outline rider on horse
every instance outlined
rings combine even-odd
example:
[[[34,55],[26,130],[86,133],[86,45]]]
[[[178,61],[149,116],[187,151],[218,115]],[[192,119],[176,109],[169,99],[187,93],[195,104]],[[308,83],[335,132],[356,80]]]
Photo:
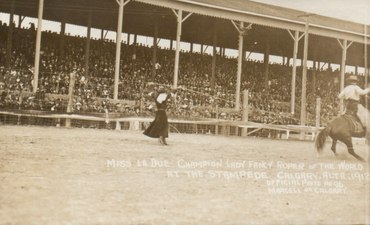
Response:
[[[370,93],[370,89],[369,88],[363,89],[358,86],[358,77],[354,75],[351,75],[346,81],[350,84],[349,85],[345,87],[339,95],[338,97],[345,100],[346,102],[346,110],[345,114],[355,116],[353,117],[357,118],[360,122],[361,120],[358,115],[358,105],[360,102],[360,96]],[[366,126],[366,123],[361,125]]]

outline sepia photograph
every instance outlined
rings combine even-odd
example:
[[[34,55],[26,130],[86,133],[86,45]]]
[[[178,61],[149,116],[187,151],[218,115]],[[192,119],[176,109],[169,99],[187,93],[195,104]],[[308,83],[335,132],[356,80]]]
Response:
[[[370,0],[364,0],[45,0],[0,0],[0,225],[288,225],[370,225]]]

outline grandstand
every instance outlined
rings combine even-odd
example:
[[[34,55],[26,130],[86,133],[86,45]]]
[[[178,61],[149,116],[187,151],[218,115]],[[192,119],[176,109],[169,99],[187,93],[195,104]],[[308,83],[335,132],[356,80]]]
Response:
[[[79,114],[92,113],[119,113],[125,116],[149,116],[152,108],[151,103],[147,101],[146,95],[153,87],[147,83],[153,82],[160,84],[179,86],[182,90],[170,110],[171,118],[186,119],[213,119],[242,120],[240,90],[249,90],[249,121],[257,122],[312,126],[317,125],[315,110],[317,97],[322,99],[321,119],[324,123],[336,116],[339,110],[335,97],[341,87],[338,81],[338,71],[330,71],[330,64],[340,62],[340,54],[332,48],[319,48],[320,45],[334,45],[328,39],[334,31],[354,42],[349,49],[346,64],[361,66],[361,34],[358,27],[351,23],[315,15],[311,23],[309,43],[317,43],[308,54],[307,59],[312,60],[314,67],[309,70],[307,83],[302,81],[303,76],[296,77],[296,56],[289,51],[293,27],[300,35],[304,26],[299,16],[302,12],[281,8],[248,1],[244,7],[254,12],[240,13],[219,3],[214,6],[200,2],[191,2],[193,11],[189,11],[188,18],[182,30],[181,40],[193,43],[215,46],[213,55],[193,53],[191,43],[191,52],[179,52],[179,49],[161,49],[155,44],[151,47],[124,43],[122,47],[122,55],[117,65],[116,43],[103,40],[93,40],[52,33],[43,33],[42,37],[40,64],[34,61],[37,32],[30,29],[15,28],[2,25],[2,40],[13,40],[11,45],[4,41],[2,56],[3,90],[12,91],[3,101],[4,109],[17,108],[17,110],[38,110],[65,113],[68,105],[69,74],[76,69],[77,75],[71,113]],[[165,1],[152,3],[136,1],[132,2],[127,1],[123,23],[124,32],[136,34],[150,35],[150,29],[143,24],[153,24],[156,44],[161,37],[173,40],[179,37],[170,34],[176,24],[170,19],[174,14],[168,8],[173,4]],[[96,20],[109,12],[116,14],[114,2],[106,5],[102,8],[96,7],[99,3],[90,8],[84,3],[56,3],[46,2],[43,19],[55,20],[56,10],[64,16],[61,24],[63,33],[67,22],[82,25],[88,20],[89,30],[93,27],[104,29],[113,26],[114,20]],[[258,52],[265,54],[264,63],[248,60],[245,53],[238,57],[246,59],[242,62],[225,56],[225,48],[236,48],[235,16],[247,16],[253,25],[244,36],[242,52]],[[36,16],[27,8],[37,8],[38,2],[2,1],[5,10],[27,16]],[[269,65],[269,55],[280,55],[283,51],[284,65]],[[28,93],[37,90],[47,93],[47,98],[43,101],[38,100]],[[262,19],[254,15],[264,11],[259,7],[270,7],[271,15],[265,15]],[[208,17],[209,13],[222,9],[224,13],[214,18]],[[196,28],[193,24],[202,24],[206,27],[214,27],[210,30]],[[347,30],[340,30],[334,22],[340,22]],[[178,2],[184,9],[188,9],[190,3]],[[85,19],[80,18],[74,11],[84,12]],[[321,31],[322,27],[333,26],[329,31]],[[305,73],[303,67],[298,67],[298,74]],[[323,66],[329,62],[328,69],[323,72]],[[308,95],[302,94],[304,90],[308,86]],[[143,13],[148,13],[149,17],[141,18]],[[264,37],[266,33],[272,34],[271,38]],[[327,92],[327,85],[334,86]],[[196,29],[198,35],[192,35]],[[235,6],[242,3],[235,1]],[[8,53],[13,49],[13,56]],[[234,11],[232,18],[229,13]]]
[[[185,142],[202,142],[200,136],[212,143],[211,150],[194,148],[190,153],[213,158],[214,149],[227,148],[227,137],[241,145],[248,145],[248,138],[235,139],[229,136],[251,136],[275,139],[291,139],[312,140],[316,132],[341,113],[344,104],[337,100],[338,93],[344,87],[346,76],[356,74],[361,78],[360,86],[368,86],[368,78],[370,26],[246,0],[221,1],[201,0],[115,0],[108,1],[88,0],[0,0],[0,12],[9,13],[10,21],[0,21],[0,123],[3,128],[16,136],[19,125],[34,125],[47,127],[22,127],[40,134],[38,145],[57,146],[41,139],[45,138],[57,139],[57,135],[48,134],[52,128],[62,137],[78,136],[65,146],[72,148],[86,138],[101,147],[109,146],[106,154],[99,153],[97,147],[93,148],[96,155],[105,158],[112,156],[118,146],[124,149],[120,156],[131,153],[135,160],[141,160],[140,155],[133,151],[136,142],[147,143],[139,134],[151,121],[156,109],[148,94],[161,86],[177,88],[176,96],[170,103],[167,110],[170,124],[170,132],[175,136],[174,143],[186,146]],[[290,146],[288,141],[271,154],[266,150],[278,143],[274,140],[260,139],[268,142],[261,153],[276,159],[289,161],[284,152]],[[65,31],[67,23],[87,27],[87,37],[71,36]],[[41,31],[43,19],[60,23],[60,32]],[[312,157],[307,142],[292,142],[295,150],[303,149],[305,159]],[[149,46],[137,43],[138,35],[150,36],[154,43]],[[122,140],[131,148],[128,152],[118,139],[119,133],[111,130],[118,130],[134,141]],[[38,18],[38,23],[27,27],[21,24],[25,17]],[[346,181],[346,185],[355,192],[364,194],[362,186]],[[161,218],[142,220],[136,218],[130,221],[134,224],[144,221],[150,224],[162,222]],[[340,218],[336,222],[362,223],[364,218],[358,220],[346,217]],[[93,28],[101,30],[101,39],[91,39],[91,32]],[[319,216],[320,220],[304,220],[308,223],[328,223],[330,218]],[[115,32],[117,41],[108,40],[104,37],[108,31]],[[117,138],[108,144],[97,141],[99,135],[108,140],[111,136]],[[231,154],[253,157],[248,153],[244,153],[241,146]],[[263,62],[248,57],[255,52],[263,55]],[[234,211],[235,221],[225,219],[226,223],[241,222],[240,215]],[[291,218],[273,218],[278,223],[291,223]],[[157,44],[162,40],[169,40],[170,48],[164,48]],[[274,56],[281,56],[282,63],[274,63],[269,59]],[[237,51],[237,58],[231,57],[226,54],[230,50]],[[188,43],[189,51],[181,50],[180,43]],[[140,154],[154,146],[144,147],[140,143]],[[222,218],[202,220],[207,225]],[[346,73],[346,66],[356,67],[354,72]],[[255,160],[269,160],[264,156],[256,154]],[[23,140],[28,141],[27,136],[21,135],[22,142],[18,148],[23,149]],[[14,15],[19,15],[18,28],[14,22]],[[365,146],[360,145],[360,154],[366,154]],[[253,217],[256,221],[265,222],[267,218]],[[251,152],[260,147],[253,141]],[[106,217],[100,222],[97,218],[96,223],[110,223]],[[87,129],[64,129],[60,127],[91,128]],[[155,151],[162,157],[167,157],[155,147]],[[55,153],[45,152],[57,161]],[[53,218],[47,217],[44,222],[53,222]],[[188,221],[180,216],[179,224]],[[63,145],[65,141],[61,139],[54,142]],[[300,205],[308,204],[309,196]],[[278,204],[288,204],[279,198]],[[212,48],[211,54],[206,53],[207,48]],[[328,155],[323,162],[331,162]],[[338,69],[333,69],[333,64],[340,65]],[[174,153],[169,157],[173,159],[178,156]],[[0,159],[12,159],[7,155]],[[177,189],[184,183],[176,183]],[[195,46],[199,46],[200,51],[195,51]],[[300,220],[293,217],[295,224]],[[123,32],[128,39],[123,40]],[[238,190],[243,189],[238,182]],[[86,167],[76,168],[84,171]],[[321,163],[319,158],[314,163]],[[338,215],[330,210],[331,215]]]

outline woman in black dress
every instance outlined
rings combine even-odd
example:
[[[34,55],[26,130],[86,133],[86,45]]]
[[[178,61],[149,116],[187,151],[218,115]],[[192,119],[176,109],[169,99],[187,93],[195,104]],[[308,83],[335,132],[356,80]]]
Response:
[[[144,135],[154,138],[159,138],[159,142],[163,145],[167,145],[167,143],[165,139],[168,137],[168,121],[166,113],[167,103],[171,96],[171,93],[167,93],[163,87],[159,87],[158,92],[158,93],[153,96],[157,107],[156,115],[154,120],[144,132]]]

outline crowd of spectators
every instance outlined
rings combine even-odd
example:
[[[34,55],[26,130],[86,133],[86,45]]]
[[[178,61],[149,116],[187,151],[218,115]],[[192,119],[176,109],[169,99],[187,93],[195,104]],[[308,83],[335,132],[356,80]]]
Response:
[[[40,68],[40,72],[38,84],[39,88],[38,93],[46,93],[45,100],[41,101],[39,97],[32,95],[23,96],[33,90],[33,68],[36,31],[32,28],[28,29],[14,28],[10,65],[7,68],[7,35],[9,27],[5,24],[0,23],[0,92],[2,90],[1,107],[9,109],[31,109],[55,112],[66,112],[67,104],[65,96],[69,93],[70,73],[76,73],[72,111],[76,113],[108,112],[115,112],[127,115],[148,115],[155,109],[153,104],[148,97],[148,93],[155,90],[158,85],[171,85],[173,80],[174,60],[174,51],[170,49],[157,49],[157,62],[153,65],[152,60],[153,48],[139,44],[123,44],[120,66],[118,98],[130,101],[126,103],[112,101],[113,96],[115,51],[115,42],[108,40],[91,40],[89,57],[87,66],[85,52],[86,38],[76,37],[49,32],[43,32],[42,37]],[[237,61],[233,58],[218,56],[215,77],[215,86],[211,88],[211,68],[212,56],[193,52],[181,52],[179,74],[179,90],[168,110],[170,116],[185,118],[217,118],[232,120],[241,120],[241,112],[236,112],[228,109],[234,107]],[[263,62],[247,60],[243,62],[241,90],[249,90],[250,120],[266,123],[295,124],[299,120],[290,113],[291,77],[291,67],[278,64],[269,64],[269,82],[265,82],[265,66]],[[310,117],[314,119],[316,98],[322,98],[322,116],[326,121],[332,118],[339,112],[336,97],[339,92],[338,73],[327,71],[316,71],[316,82],[312,78],[313,71],[309,69],[308,78],[308,110]],[[299,115],[301,78],[297,76],[296,104],[297,108],[295,115]],[[300,67],[296,73],[300,75]]]

